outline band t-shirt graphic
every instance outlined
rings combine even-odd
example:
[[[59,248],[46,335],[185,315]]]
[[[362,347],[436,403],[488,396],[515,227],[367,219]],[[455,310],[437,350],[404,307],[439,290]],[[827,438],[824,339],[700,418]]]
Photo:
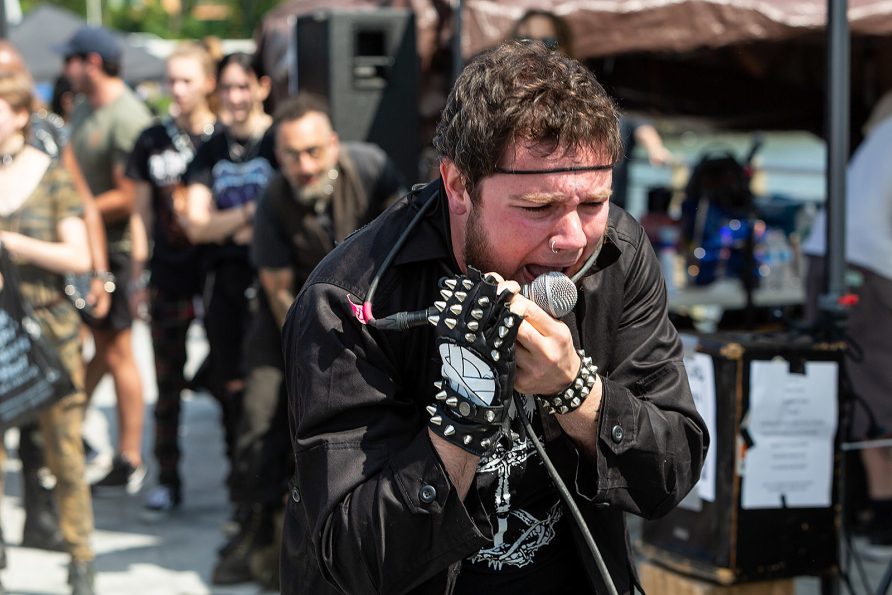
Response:
[[[269,130],[259,139],[238,139],[225,130],[211,137],[201,148],[184,176],[186,184],[199,183],[211,189],[216,209],[223,210],[242,207],[248,203],[258,200],[278,166],[274,154],[274,136]],[[228,260],[233,259],[249,264],[249,246],[237,246],[230,240],[215,249],[212,258]]]
[[[171,295],[190,296],[201,292],[202,278],[201,248],[191,244],[178,222],[174,206],[175,193],[188,166],[190,156],[177,150],[165,124],[158,124],[145,129],[136,141],[126,167],[126,177],[149,183],[152,191],[152,210],[154,218],[152,233],[153,246],[152,257],[152,285]],[[188,136],[192,146],[198,148],[209,138],[211,134]]]
[[[212,169],[213,184],[212,189],[217,209],[222,211],[233,208],[240,208],[256,199],[269,180],[272,172],[272,168],[266,159],[258,156],[245,162],[237,163],[225,160],[218,161]]]
[[[494,453],[480,460],[477,468],[474,488],[493,529],[493,544],[464,559],[456,588],[455,595],[485,594],[494,595],[504,592],[535,594],[587,592],[585,587],[577,591],[577,585],[584,585],[584,573],[574,549],[562,503],[531,441],[526,438],[518,413],[512,403],[509,411],[512,429],[522,435],[509,450],[501,444]],[[542,432],[533,398],[526,398],[524,411],[520,413],[531,420],[541,442]]]

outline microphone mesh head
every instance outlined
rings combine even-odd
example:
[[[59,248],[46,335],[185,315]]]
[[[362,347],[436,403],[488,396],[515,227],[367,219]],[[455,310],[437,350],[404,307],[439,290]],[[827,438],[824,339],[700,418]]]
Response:
[[[560,272],[551,271],[535,278],[530,285],[528,291],[523,291],[524,295],[530,299],[555,319],[563,317],[573,309],[578,299],[577,288],[570,278]]]

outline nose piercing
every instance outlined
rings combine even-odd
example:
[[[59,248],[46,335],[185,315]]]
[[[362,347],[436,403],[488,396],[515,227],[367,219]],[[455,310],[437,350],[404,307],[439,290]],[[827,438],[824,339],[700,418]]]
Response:
[[[553,240],[551,243],[551,250],[553,254],[557,254],[560,250],[555,247],[556,241]]]

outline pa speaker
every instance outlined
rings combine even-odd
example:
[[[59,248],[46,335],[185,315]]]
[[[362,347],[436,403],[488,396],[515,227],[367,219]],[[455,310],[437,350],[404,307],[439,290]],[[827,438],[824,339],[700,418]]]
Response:
[[[299,17],[295,22],[297,90],[315,93],[328,101],[334,129],[342,140],[366,141],[379,145],[396,164],[409,186],[419,178],[418,99],[419,63],[417,55],[414,14],[406,9],[378,8],[374,10],[326,10]]]

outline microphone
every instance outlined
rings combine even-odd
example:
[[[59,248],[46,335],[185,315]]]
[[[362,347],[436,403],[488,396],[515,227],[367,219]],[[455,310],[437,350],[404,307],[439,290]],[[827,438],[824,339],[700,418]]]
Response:
[[[561,318],[572,310],[578,298],[576,286],[569,277],[560,272],[551,271],[535,278],[530,284],[526,284],[521,287],[521,295],[532,301],[551,316],[555,318]],[[401,312],[375,320],[371,325],[382,330],[406,330],[427,324],[429,318],[440,314],[436,307],[432,306],[426,309],[412,312]]]
[[[534,303],[554,318],[560,318],[572,311],[578,299],[577,288],[570,278],[558,271],[550,271],[535,278],[532,282],[521,287],[521,294]]]

